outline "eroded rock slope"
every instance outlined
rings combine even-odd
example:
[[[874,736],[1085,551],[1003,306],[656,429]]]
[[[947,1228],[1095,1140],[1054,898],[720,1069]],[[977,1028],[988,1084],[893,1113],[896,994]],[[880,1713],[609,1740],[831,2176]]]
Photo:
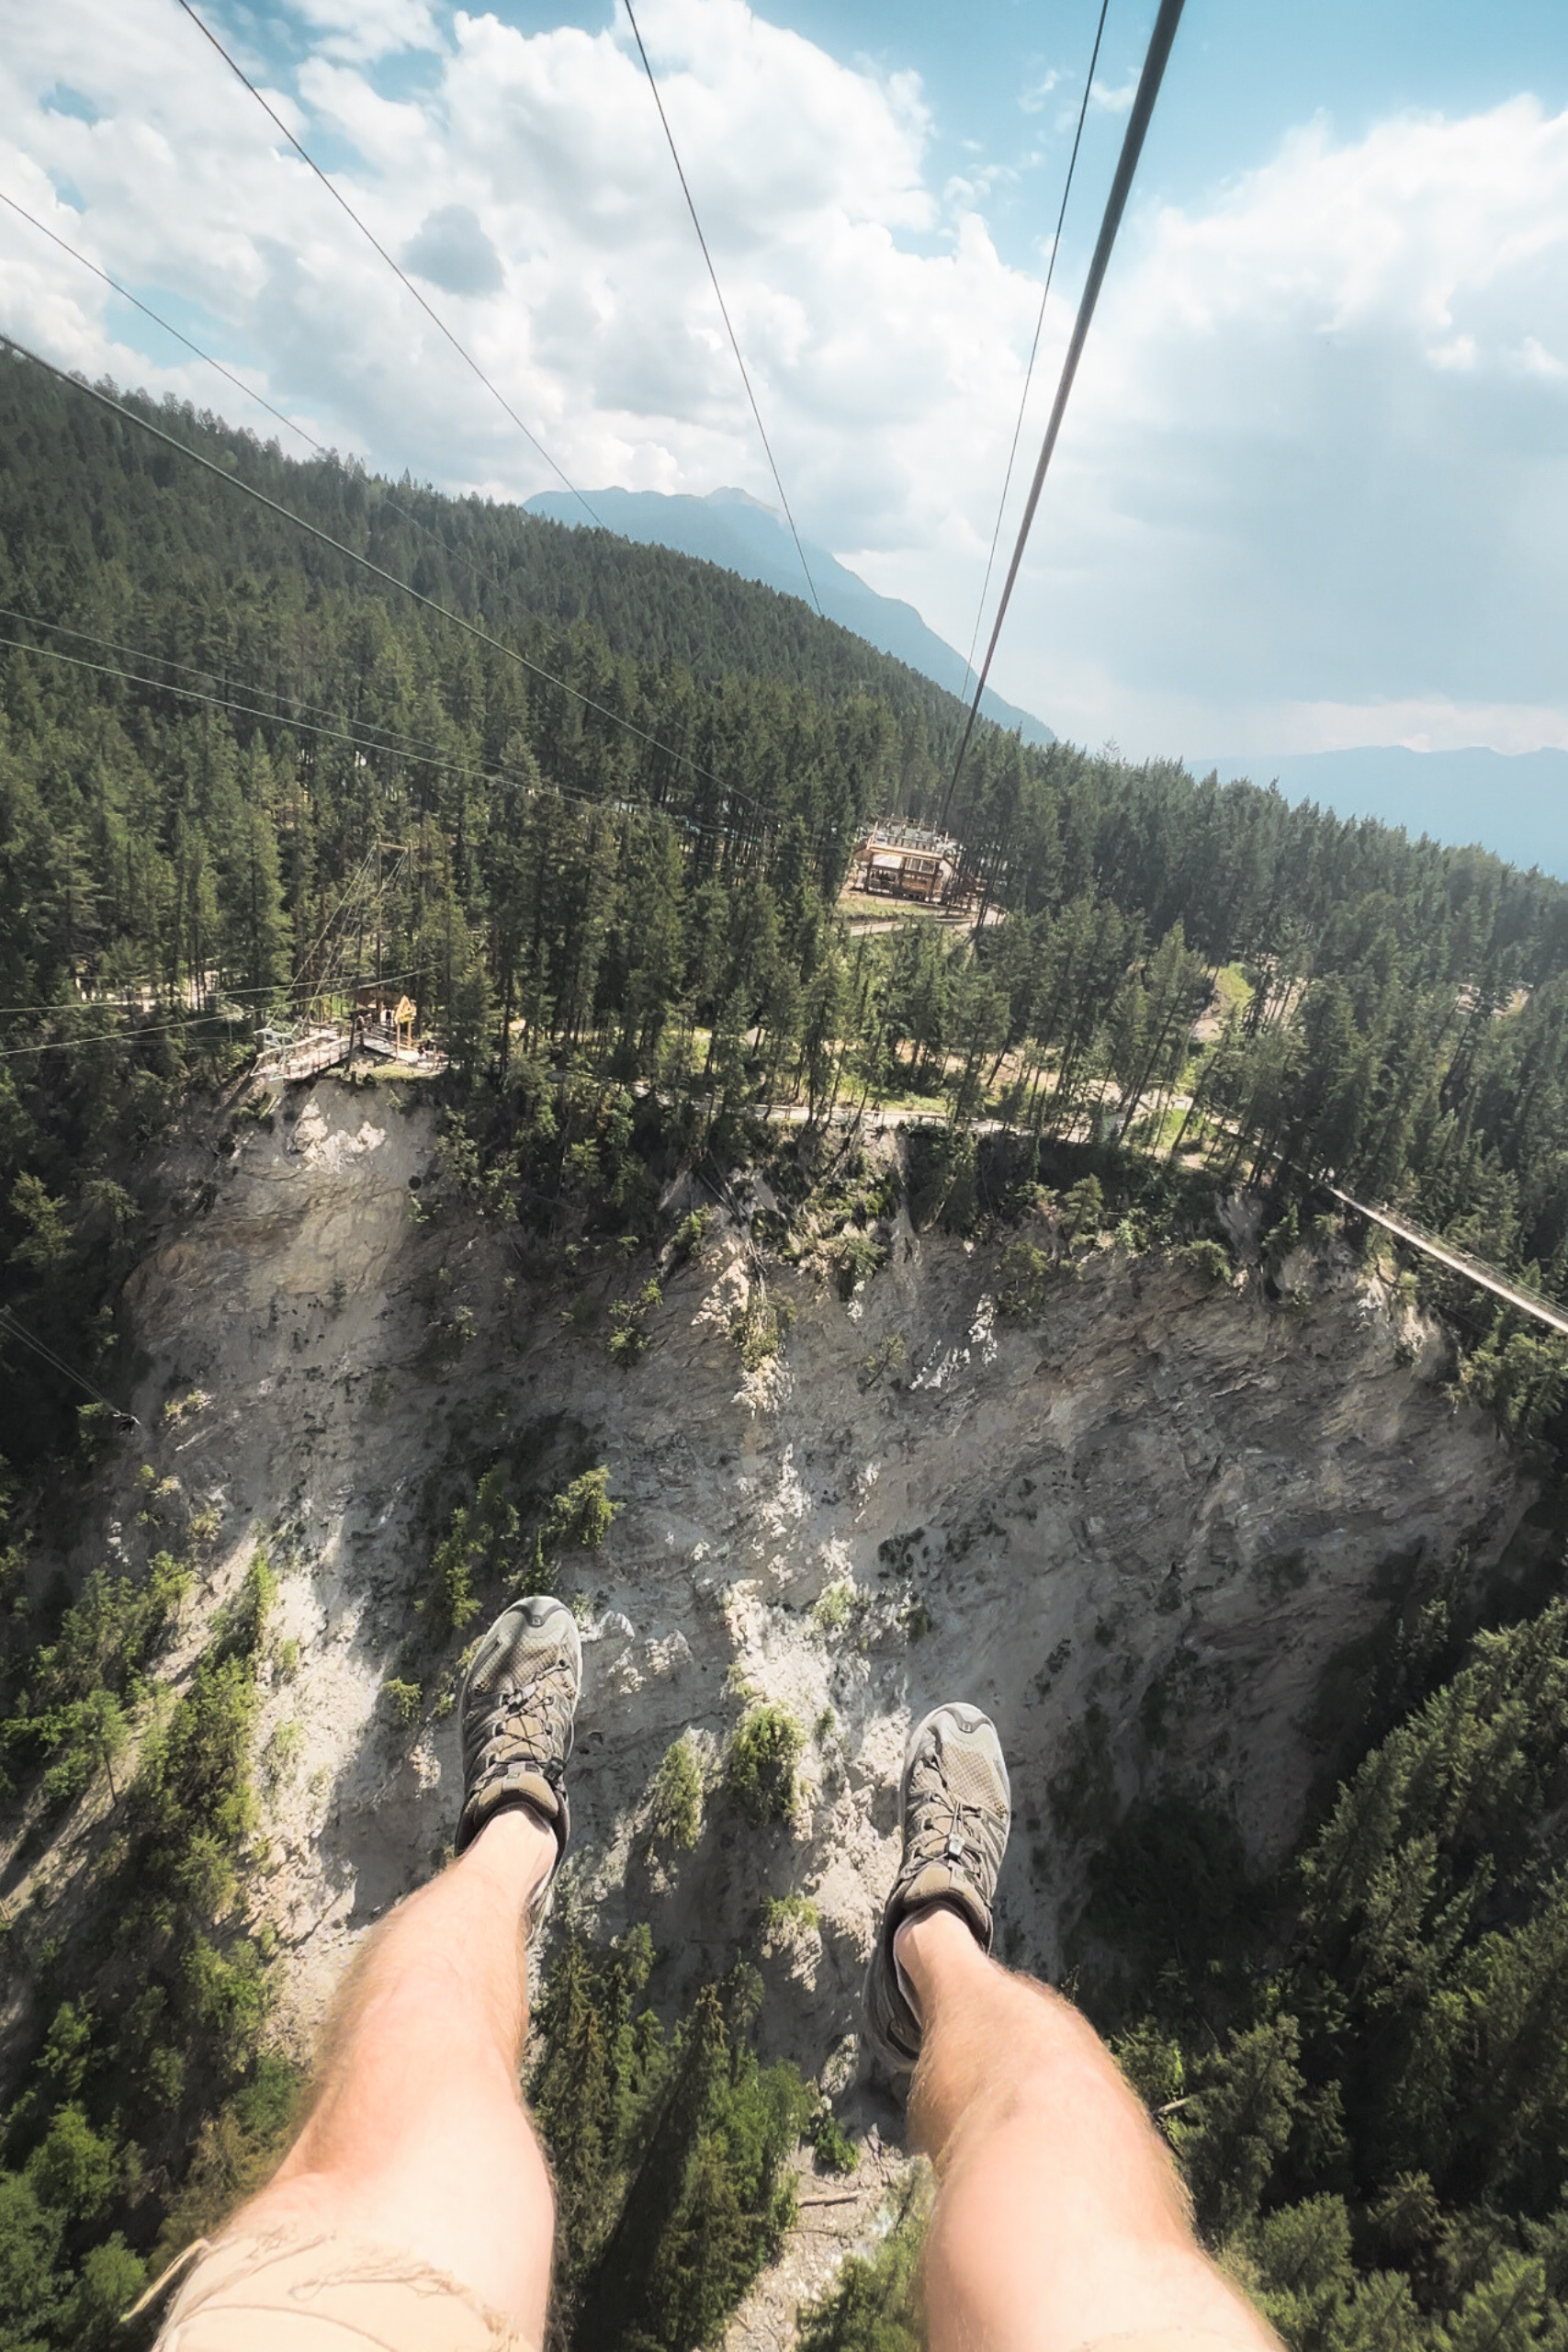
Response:
[[[604,1461],[621,1510],[602,1551],[568,1556],[562,1578],[586,1625],[588,1672],[572,1783],[576,1841],[564,1899],[604,1935],[645,1916],[668,1959],[664,1996],[746,1953],[769,1982],[768,2038],[838,2091],[856,2082],[855,2000],[874,1919],[895,1864],[896,1775],[910,1719],[945,1694],[977,1700],[1003,1727],[1020,1820],[999,1905],[1003,1950],[1051,1971],[1081,1898],[1082,1835],[1141,1791],[1178,1781],[1227,1798],[1258,1859],[1289,1846],[1353,1698],[1356,1653],[1413,1574],[1466,1546],[1482,1570],[1509,1544],[1531,1493],[1490,1421],[1440,1390],[1441,1339],[1393,1325],[1388,1296],[1345,1256],[1300,1257],[1283,1306],[1253,1276],[1217,1285],[1179,1262],[1099,1250],[1027,1328],[998,1317],[995,1250],[896,1225],[890,1262],[848,1302],[821,1269],[760,1263],[748,1227],[766,1188],[736,1193],[696,1261],[671,1273],[644,1357],[624,1373],[520,1274],[506,1236],[463,1208],[421,1223],[435,1154],[430,1114],[382,1090],[326,1083],[243,1128],[226,1158],[207,1124],[184,1137],[161,1172],[168,1214],[125,1302],[141,1351],[139,1442],[88,1498],[72,1572],[156,1543],[194,1513],[208,1530],[208,1613],[265,1537],[283,1577],[257,1744],[265,1825],[247,1901],[281,1939],[284,2033],[304,2040],[359,1933],[440,1859],[457,1808],[455,1724],[439,1713],[444,1662],[423,1655],[412,1723],[378,1696],[422,1638],[416,1600],[450,1492],[500,1450],[554,1471]],[[762,1832],[738,1819],[716,1787],[727,1740],[759,1699],[786,1706],[807,1735],[794,1820]],[[693,1734],[713,1781],[698,1846],[676,1860],[649,1848],[648,1785],[671,1740]],[[782,1356],[748,1375],[728,1334],[733,1313],[759,1278],[797,1312]],[[761,1931],[761,1905],[785,1893],[809,1897],[812,1913]]]

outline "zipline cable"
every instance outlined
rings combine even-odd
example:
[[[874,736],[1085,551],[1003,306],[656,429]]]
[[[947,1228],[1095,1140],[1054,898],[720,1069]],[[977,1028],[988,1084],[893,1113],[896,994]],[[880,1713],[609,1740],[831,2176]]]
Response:
[[[353,744],[355,749],[399,754],[412,761],[422,760],[453,773],[485,776],[490,771],[461,761],[455,762],[434,746],[362,718],[345,720],[342,728],[312,726],[310,719],[287,711],[254,709],[224,695],[203,695],[175,682],[137,676],[105,666],[106,673],[121,675],[157,692],[167,692],[207,700],[276,726],[320,734]],[[225,673],[214,666],[183,662],[163,653],[104,638],[80,628],[0,605],[0,617],[64,636],[136,662],[219,682]],[[243,684],[241,690],[249,695],[268,695],[276,704],[286,699],[280,688]],[[315,705],[293,696],[298,712],[327,715],[328,706]],[[55,650],[43,646],[25,649],[47,653]]]
[[[1060,252],[1065,218],[1074,177],[1110,2],[1102,1],[1060,206],[1009,456],[970,645],[965,659],[965,694],[973,673],[974,660],[998,547],[1057,258]]]
[[[130,1421],[135,1428],[142,1427],[137,1418],[111,1399],[24,1327],[9,1307],[0,1306],[0,1330],[7,1330],[67,1378],[74,1383],[122,1421]]]
[[[288,143],[392,272],[435,327],[599,528],[605,527],[583,493],[578,490],[533,430],[522,419],[483,369],[311,156],[188,1],[176,0],[180,7],[253,96]]]
[[[15,199],[0,190],[0,199],[62,250],[175,339],[302,440],[325,462],[342,475],[344,469],[338,453],[319,441],[313,435],[246,385],[241,378],[53,231]],[[462,551],[450,546],[444,534],[400,503],[386,486],[385,481],[377,477],[382,503],[441,549],[447,561],[457,564],[474,579],[503,597],[508,592],[499,581]],[[132,652],[135,649],[111,646],[109,650]],[[171,667],[192,667],[170,662],[160,656]],[[39,627],[57,627],[61,624],[36,622]],[[86,637],[87,632],[73,632]]]
[[[659,85],[630,0],[623,0],[689,212],[751,411],[818,616],[825,616],[751,383],[667,115]],[[188,0],[179,0],[182,6],[188,6]]]
[[[53,646],[29,644],[24,639],[0,634],[0,648],[37,654],[65,664],[145,688],[149,692],[172,694],[183,699],[215,707],[272,726],[338,741],[363,752],[398,753],[415,763],[436,767],[448,774],[489,781],[506,773],[431,752],[421,747],[360,739],[347,730],[259,709],[227,695],[207,693],[172,682],[144,677],[114,665],[94,662]],[[17,616],[37,628],[55,626]]]
[[[942,805],[940,825],[945,825],[1051,458],[1123,213],[1141,152],[1182,11],[1183,0],[1161,0],[1123,140],[1122,151],[1063,366],[1051,413],[987,647],[954,764]]]
[[[333,458],[333,453],[221,362],[203,349],[4,190],[0,188],[0,201],[107,287],[118,297],[132,306],[304,442],[324,458]]]
[[[202,705],[221,708],[288,731],[301,731],[340,741],[362,752],[387,754],[397,752],[413,761],[484,782],[520,783],[529,797],[552,797],[584,809],[660,818],[678,830],[716,839],[728,839],[731,828],[704,822],[661,807],[594,797],[541,778],[536,785],[527,783],[500,763],[491,767],[452,759],[398,742],[360,741],[350,732],[254,708],[227,696],[205,693],[164,680],[152,679],[51,647],[0,635],[0,648],[41,656],[77,669],[118,679],[153,693],[171,694]],[[56,626],[21,615],[32,627]]]
[[[527,672],[690,770],[727,797],[762,811],[753,797],[722,782],[691,758],[623,716],[588,695],[164,430],[96,386],[73,375],[5,331],[0,331],[0,345],[44,369],[70,390],[91,399],[332,549]]]

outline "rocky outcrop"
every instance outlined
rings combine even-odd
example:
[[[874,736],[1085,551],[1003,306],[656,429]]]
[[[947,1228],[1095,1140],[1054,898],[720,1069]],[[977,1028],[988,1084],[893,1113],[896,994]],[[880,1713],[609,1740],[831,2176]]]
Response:
[[[1228,1801],[1259,1860],[1284,1851],[1353,1712],[1358,1657],[1413,1575],[1467,1547],[1478,1573],[1501,1556],[1532,1494],[1491,1422],[1439,1388],[1440,1337],[1394,1329],[1386,1297],[1344,1253],[1301,1257],[1280,1304],[1253,1277],[1217,1284],[1179,1261],[1095,1252],[1026,1328],[998,1316],[994,1250],[896,1226],[889,1262],[847,1302],[819,1269],[760,1264],[744,1188],[650,1318],[648,1352],[623,1373],[597,1338],[569,1335],[560,1295],[529,1290],[504,1235],[465,1211],[421,1222],[434,1152],[430,1116],[392,1090],[325,1083],[214,1159],[210,1136],[187,1137],[162,1171],[171,1214],[125,1298],[145,1369],[135,1403],[162,1503],[213,1525],[207,1608],[230,1588],[263,1534],[284,1575],[258,1743],[266,1825],[247,1900],[282,1941],[286,2033],[305,2037],[358,1933],[439,1859],[457,1814],[456,1745],[433,1661],[413,1724],[378,1702],[434,1540],[425,1480],[512,1449],[607,1463],[620,1511],[605,1544],[563,1572],[584,1624],[588,1672],[572,1788],[576,1844],[558,1905],[607,1934],[643,1916],[670,1961],[657,1981],[668,1999],[745,1951],[769,1984],[768,2037],[837,2092],[857,2080],[856,1996],[875,1916],[894,1868],[898,1763],[910,1719],[945,1694],[973,1698],[996,1715],[1010,1755],[1018,1824],[999,1904],[1001,1947],[1022,1965],[1053,1971],[1080,1898],[1084,1836],[1138,1793],[1175,1782]],[[793,1818],[762,1831],[735,1816],[717,1784],[727,1740],[758,1701],[787,1707],[806,1735]],[[696,1848],[673,1857],[649,1840],[649,1785],[671,1741],[694,1736],[712,1783]],[[756,1281],[796,1309],[782,1354],[748,1375],[728,1332]],[[85,1515],[78,1568],[128,1537],[136,1463],[121,1464]],[[764,1928],[761,1905],[788,1894],[806,1900]]]

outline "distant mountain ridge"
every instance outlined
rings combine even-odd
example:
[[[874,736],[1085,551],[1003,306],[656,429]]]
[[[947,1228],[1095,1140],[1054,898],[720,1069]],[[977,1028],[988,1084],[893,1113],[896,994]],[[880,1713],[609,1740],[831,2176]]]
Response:
[[[722,488],[702,496],[608,489],[587,492],[588,502],[610,531],[638,543],[660,545],[722,567],[788,594],[809,600],[799,556],[785,523],[774,511],[738,488]],[[877,594],[826,549],[806,540],[805,552],[823,615],[963,698],[973,694],[973,682],[963,656],[931,629],[912,605]],[[1019,729],[1027,743],[1048,744],[1057,740],[1048,725],[987,689],[981,701],[982,713],[1006,729]],[[585,526],[582,505],[568,492],[545,492],[526,501],[525,512],[565,525]]]
[[[1482,747],[1425,752],[1396,746],[1359,748],[1319,752],[1212,758],[1192,761],[1192,772],[1201,775],[1216,767],[1222,781],[1243,779],[1266,786],[1273,781],[1290,801],[1314,800],[1342,817],[1368,817],[1455,846],[1474,842],[1525,870],[1534,867],[1568,881],[1568,751],[1550,749],[1509,755]]]

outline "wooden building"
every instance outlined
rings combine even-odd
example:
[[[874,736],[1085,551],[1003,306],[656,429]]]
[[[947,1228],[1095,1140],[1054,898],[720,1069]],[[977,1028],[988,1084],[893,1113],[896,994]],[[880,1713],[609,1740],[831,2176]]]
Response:
[[[964,903],[974,892],[963,870],[961,843],[934,831],[893,820],[875,824],[858,845],[852,865],[851,887],[860,892],[943,907]]]

